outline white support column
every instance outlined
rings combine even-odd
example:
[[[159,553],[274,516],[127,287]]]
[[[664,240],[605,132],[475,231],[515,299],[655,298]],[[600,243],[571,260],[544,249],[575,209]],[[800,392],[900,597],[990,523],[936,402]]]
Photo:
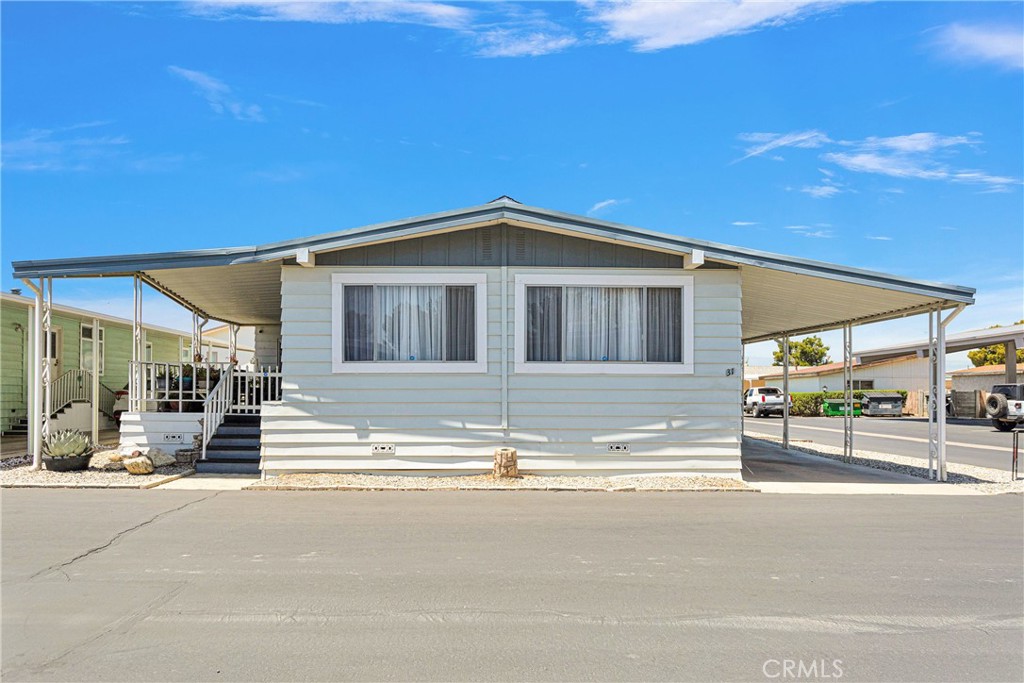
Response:
[[[100,350],[101,348],[99,335],[100,331],[99,320],[94,318],[92,322],[92,363],[91,372],[92,376],[91,389],[92,435],[92,444],[99,444],[99,421],[100,417],[99,402],[99,391],[100,381],[99,368]]]
[[[31,377],[31,384],[29,412],[29,442],[33,456],[32,470],[40,470],[42,463],[41,419],[43,406],[42,393],[42,351],[43,347],[42,330],[43,288],[41,279],[38,286],[30,280],[23,279],[24,283],[32,290],[35,296],[31,326],[31,345],[30,349]]]
[[[194,311],[192,311],[192,322],[191,351],[191,362],[198,362],[202,352],[201,347],[199,327],[199,315]]]
[[[52,376],[53,360],[56,356],[56,350],[53,346],[52,329],[52,278],[46,278],[41,280],[43,291],[42,314],[42,332],[45,352],[42,367],[42,377],[43,409],[41,418],[40,437],[44,444],[47,441],[50,433],[52,409],[52,383],[55,378]]]
[[[790,415],[789,400],[790,395],[789,380],[790,352],[790,338],[787,332],[783,339],[783,421],[782,445],[784,449],[789,449],[790,429],[789,419]]]
[[[229,348],[229,362],[233,363],[237,363],[237,337],[239,329],[239,326],[235,324],[229,324],[229,336],[228,340]]]
[[[851,462],[853,458],[853,400],[852,377],[852,325],[848,323],[843,326],[844,399],[844,458],[846,462]]]
[[[138,275],[133,275],[133,332],[132,355],[133,366],[132,379],[135,386],[134,403],[129,409],[141,412],[143,408],[142,396],[145,392],[144,388],[145,376],[142,362],[144,358],[142,306],[142,282]]]
[[[939,396],[938,385],[945,382],[938,373],[938,342],[936,334],[937,322],[939,314],[938,309],[928,312],[929,328],[929,386],[927,406],[928,416],[928,463],[929,478],[937,479],[937,465],[939,450],[939,445],[937,425],[937,410]]]
[[[938,450],[938,461],[937,466],[938,480],[943,482],[947,481],[946,454],[946,421],[945,398],[946,394],[945,383],[946,327],[964,310],[965,305],[961,304],[943,320],[941,316],[941,309],[936,311],[936,319],[938,323],[937,338],[937,361],[936,366],[941,400],[936,407]]]

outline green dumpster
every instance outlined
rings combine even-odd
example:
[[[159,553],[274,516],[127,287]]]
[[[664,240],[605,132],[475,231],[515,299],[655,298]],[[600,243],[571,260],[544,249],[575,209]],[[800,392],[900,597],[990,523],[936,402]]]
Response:
[[[836,399],[828,398],[823,400],[822,407],[822,412],[824,416],[842,416],[845,414],[844,405],[844,400],[840,398]],[[862,408],[860,400],[854,400],[852,404],[853,414],[854,417],[862,415]]]

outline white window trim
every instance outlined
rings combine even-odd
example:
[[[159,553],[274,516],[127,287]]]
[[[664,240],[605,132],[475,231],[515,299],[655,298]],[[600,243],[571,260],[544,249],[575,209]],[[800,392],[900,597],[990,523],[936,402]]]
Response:
[[[680,275],[654,275],[640,276],[626,275],[516,274],[515,279],[515,313],[514,372],[518,374],[694,374],[693,277]],[[526,290],[527,286],[678,287],[682,288],[683,310],[683,326],[682,335],[683,351],[681,363],[653,363],[631,362],[527,362],[525,357],[526,351]]]
[[[370,374],[393,373],[417,374],[428,373],[486,373],[488,368],[487,359],[487,276],[482,273],[397,273],[385,270],[377,272],[332,273],[332,372],[337,373],[359,373]],[[474,285],[476,306],[476,361],[415,361],[405,362],[383,361],[344,361],[344,301],[342,290],[345,285]]]

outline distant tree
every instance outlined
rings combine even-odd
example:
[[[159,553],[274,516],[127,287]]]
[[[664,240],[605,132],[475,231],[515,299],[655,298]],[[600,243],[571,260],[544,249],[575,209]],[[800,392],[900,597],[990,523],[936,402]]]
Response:
[[[830,363],[831,359],[828,355],[829,347],[824,345],[821,338],[817,336],[812,336],[799,340],[791,340],[789,346],[791,366],[817,366]],[[782,342],[778,341],[778,350],[773,353],[773,365],[778,366],[783,365],[783,347]]]
[[[979,348],[968,352],[968,357],[975,367],[991,365],[1000,365],[1005,363],[1005,344],[996,344]],[[1018,363],[1024,364],[1024,349],[1018,348],[1016,354]],[[989,329],[1003,327],[1000,325],[994,325]],[[1023,324],[1023,320],[1013,324]]]

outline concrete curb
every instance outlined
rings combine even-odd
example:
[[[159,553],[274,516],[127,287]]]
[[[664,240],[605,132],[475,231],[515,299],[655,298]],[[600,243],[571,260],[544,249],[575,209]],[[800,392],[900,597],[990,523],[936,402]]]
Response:
[[[139,484],[121,483],[97,484],[51,483],[8,483],[0,484],[0,488],[7,488],[14,489],[18,488],[33,489],[107,489],[140,490],[150,489],[175,480],[195,474],[195,470],[188,471],[164,477],[160,479]]]
[[[246,491],[414,491],[418,492],[443,491],[478,491],[499,492],[536,491],[549,492],[583,492],[614,493],[681,492],[685,493],[700,492],[761,493],[760,489],[752,487],[736,488],[729,487],[675,488],[641,488],[631,487],[611,488],[589,487],[510,487],[506,488],[478,486],[450,487],[403,487],[344,485],[319,486],[276,485],[250,485],[241,490]]]

